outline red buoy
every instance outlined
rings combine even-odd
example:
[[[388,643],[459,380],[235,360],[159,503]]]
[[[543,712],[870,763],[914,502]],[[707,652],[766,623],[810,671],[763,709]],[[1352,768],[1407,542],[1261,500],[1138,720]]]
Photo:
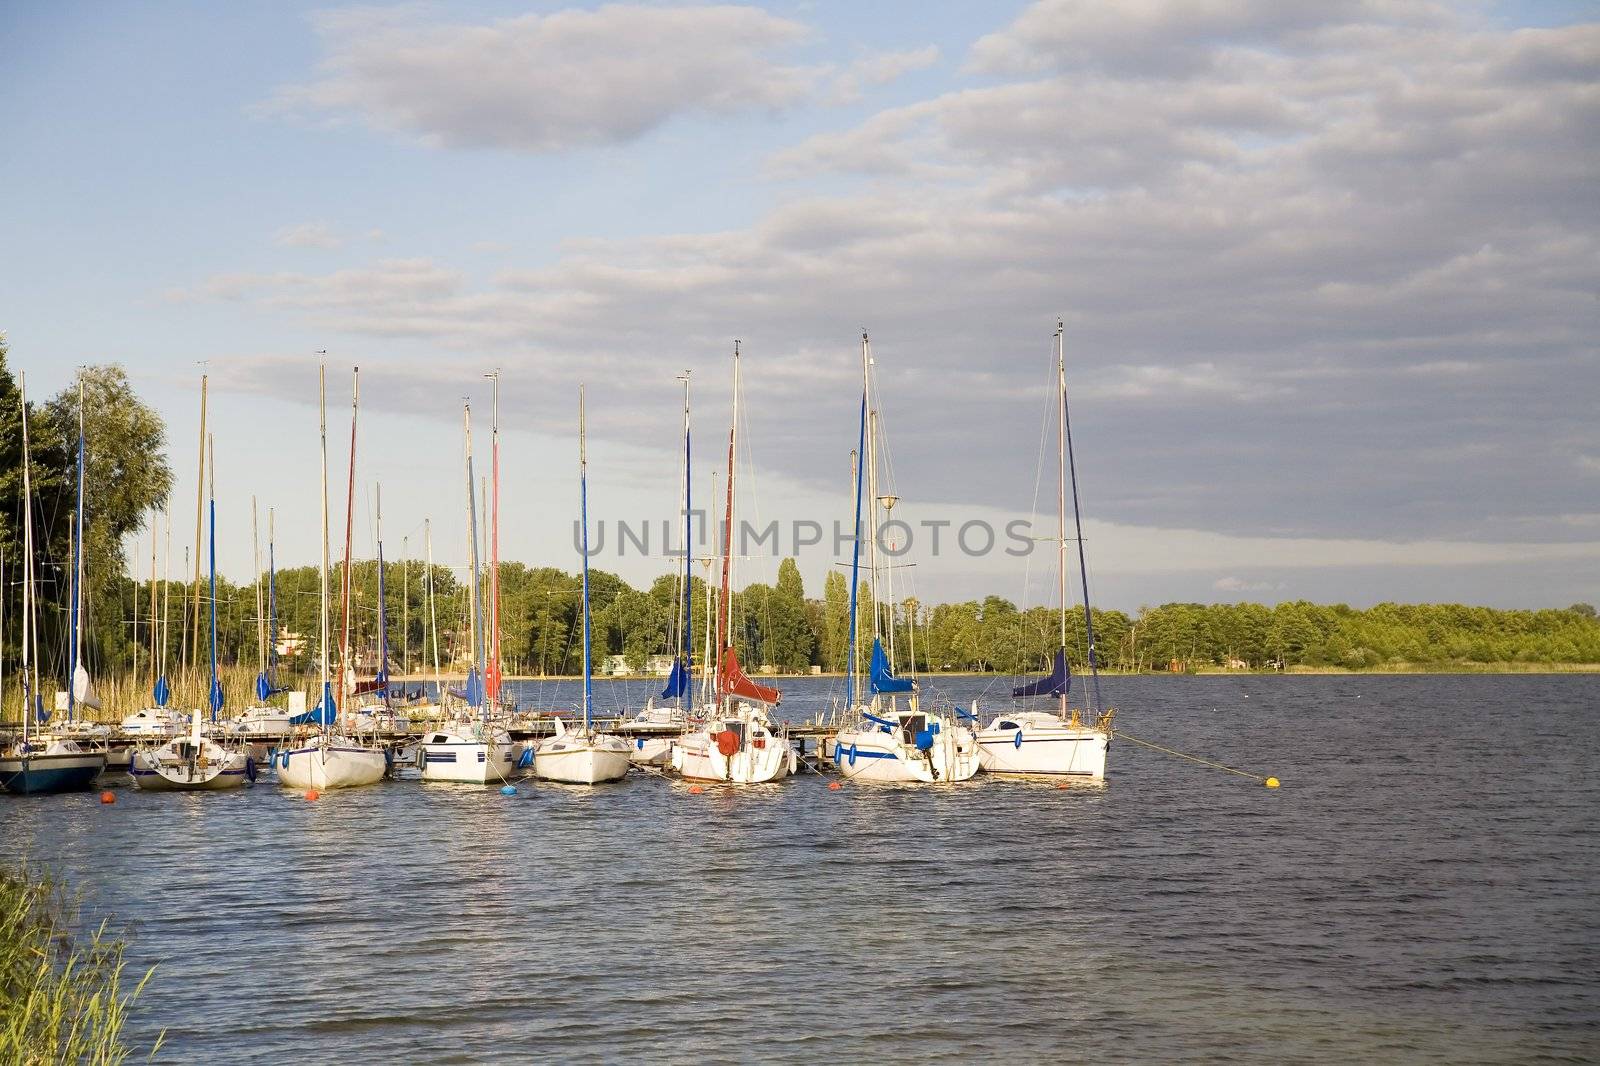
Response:
[[[100,803],[104,805],[114,804],[116,800],[114,793],[108,790],[100,793]]]
[[[831,790],[838,790],[842,788],[842,783],[838,781],[829,782],[828,788]]]
[[[320,793],[314,789],[310,789],[305,794],[305,799],[308,801],[315,801],[319,799]]]
[[[702,794],[704,790],[702,786],[697,784],[691,786],[688,792],[692,795],[697,795]]]

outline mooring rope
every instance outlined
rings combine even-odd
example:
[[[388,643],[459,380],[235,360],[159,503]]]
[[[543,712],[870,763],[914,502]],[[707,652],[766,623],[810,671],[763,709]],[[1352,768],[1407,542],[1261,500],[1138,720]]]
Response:
[[[1263,783],[1268,788],[1279,788],[1279,780],[1275,777],[1259,775],[1225,765],[1221,763],[1188,753],[1184,753],[1131,735],[1124,730],[1117,729],[1114,736],[1118,739],[1124,739],[1156,751]]]

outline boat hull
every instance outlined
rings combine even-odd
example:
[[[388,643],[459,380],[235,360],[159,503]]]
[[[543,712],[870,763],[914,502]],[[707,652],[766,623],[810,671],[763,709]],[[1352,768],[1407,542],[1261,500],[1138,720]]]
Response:
[[[669,737],[637,737],[632,743],[629,753],[629,758],[633,765],[649,767],[663,767],[669,764],[674,738]]]
[[[1091,782],[1104,780],[1110,739],[1106,733],[1094,728],[1066,725],[1040,726],[1023,723],[1017,730],[984,729],[978,736],[980,758],[984,772],[1000,776],[1069,779]]]
[[[272,762],[279,784],[292,789],[321,791],[370,785],[381,781],[387,772],[388,761],[382,749],[335,741],[325,745],[316,744],[279,752]]]
[[[595,784],[619,780],[626,776],[630,765],[630,746],[619,738],[604,738],[594,741],[578,739],[568,735],[546,739],[535,748],[533,759],[534,774],[538,778],[559,783],[578,784]]]
[[[242,752],[232,752],[222,759],[209,761],[202,765],[198,762],[161,760],[152,753],[139,752],[134,755],[130,774],[137,788],[147,791],[207,791],[239,788],[250,783],[253,767],[251,758]]]
[[[517,774],[516,765],[521,746],[514,742],[489,743],[470,741],[454,741],[423,744],[418,749],[419,770],[424,781],[482,784],[503,784]]]
[[[764,747],[748,746],[729,755],[723,755],[712,735],[703,732],[688,735],[672,746],[671,753],[671,766],[683,777],[690,780],[747,784],[759,784],[777,781],[787,777],[795,771],[798,757],[791,746],[775,737],[768,739]]]
[[[0,757],[0,788],[15,794],[47,794],[88,790],[105,766],[105,756],[100,753],[75,753],[55,755],[46,754]]]
[[[969,729],[942,728],[930,749],[925,752],[906,742],[896,733],[885,733],[879,730],[845,730],[836,735],[832,750],[832,760],[845,779],[890,784],[925,784],[958,782],[971,779],[979,769],[979,752]]]

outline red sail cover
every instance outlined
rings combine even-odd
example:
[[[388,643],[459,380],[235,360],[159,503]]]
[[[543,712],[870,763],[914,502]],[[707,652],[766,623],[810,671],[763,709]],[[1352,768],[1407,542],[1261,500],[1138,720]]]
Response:
[[[724,649],[720,666],[718,687],[721,694],[738,696],[771,704],[778,704],[782,696],[777,688],[758,685],[742,671],[733,646]]]

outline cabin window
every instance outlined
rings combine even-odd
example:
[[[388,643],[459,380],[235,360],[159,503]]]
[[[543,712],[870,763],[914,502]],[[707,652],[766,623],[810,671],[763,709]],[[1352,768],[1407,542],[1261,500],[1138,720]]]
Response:
[[[1018,724],[1010,721],[1001,721],[997,724],[997,728],[1001,730],[1016,730],[1020,728]]]

